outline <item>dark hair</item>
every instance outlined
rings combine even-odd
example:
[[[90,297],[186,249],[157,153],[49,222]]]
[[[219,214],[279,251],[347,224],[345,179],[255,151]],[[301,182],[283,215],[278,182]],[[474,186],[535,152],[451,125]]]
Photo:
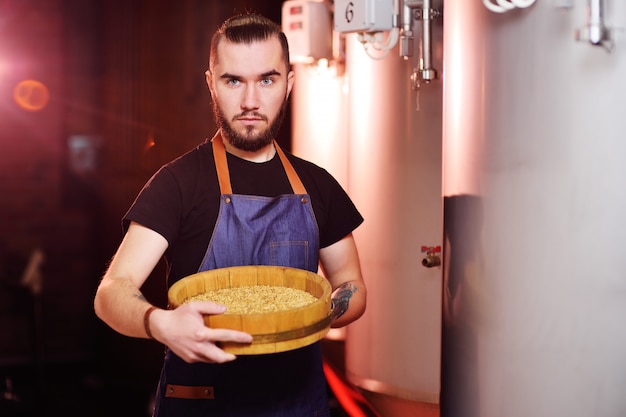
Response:
[[[267,18],[261,15],[253,13],[247,13],[233,16],[226,20],[214,34],[211,41],[209,65],[210,70],[217,59],[217,47],[220,41],[224,38],[233,43],[243,43],[248,44],[257,41],[261,41],[268,40],[275,36],[277,36],[281,44],[283,52],[283,58],[288,71],[290,68],[290,63],[288,42],[286,36],[279,25]]]

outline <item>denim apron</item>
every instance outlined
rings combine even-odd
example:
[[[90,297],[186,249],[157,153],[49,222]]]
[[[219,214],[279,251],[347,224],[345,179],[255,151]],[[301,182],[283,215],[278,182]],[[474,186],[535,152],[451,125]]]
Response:
[[[166,353],[158,390],[154,416],[161,417],[229,416],[236,417],[288,417],[329,416],[326,383],[323,371],[320,341],[311,345],[285,352],[260,355],[241,355],[234,361],[223,364],[188,364],[168,349]],[[219,213],[213,234],[198,271],[241,265],[273,265],[293,267],[318,272],[319,234],[309,196],[294,169],[276,142],[275,147],[295,194],[271,197],[232,194],[225,149],[219,132],[211,139],[221,192]]]

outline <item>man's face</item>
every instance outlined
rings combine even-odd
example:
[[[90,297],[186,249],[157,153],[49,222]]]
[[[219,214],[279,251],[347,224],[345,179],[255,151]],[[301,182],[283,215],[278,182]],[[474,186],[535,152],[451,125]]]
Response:
[[[285,65],[279,40],[274,38],[269,40],[247,44],[236,44],[223,39],[217,46],[217,59],[211,71],[207,73],[207,82],[212,93],[214,113],[225,140],[235,147],[245,151],[253,152],[261,149],[270,143],[280,127],[285,110],[287,99],[293,84],[293,74]]]

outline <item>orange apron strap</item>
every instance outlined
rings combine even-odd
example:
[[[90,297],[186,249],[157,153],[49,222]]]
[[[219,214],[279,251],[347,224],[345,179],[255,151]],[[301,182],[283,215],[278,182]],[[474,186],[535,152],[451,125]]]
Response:
[[[212,139],[212,144],[217,173],[221,194],[232,194],[232,189],[226,155],[226,151],[220,134],[218,131]]]
[[[306,190],[303,184],[292,165],[276,141],[274,141],[275,148],[281,160],[287,175],[292,188],[295,194],[307,194]]]

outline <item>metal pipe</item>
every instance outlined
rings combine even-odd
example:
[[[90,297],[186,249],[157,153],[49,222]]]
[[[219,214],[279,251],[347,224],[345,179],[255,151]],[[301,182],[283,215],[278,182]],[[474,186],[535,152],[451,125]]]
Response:
[[[604,19],[603,0],[588,0],[588,8],[587,6],[588,19],[587,26],[576,31],[576,40],[581,41],[587,41],[595,46],[602,46],[610,52],[613,48],[613,43],[610,32],[605,24]]]
[[[431,0],[423,0],[421,13],[422,23],[422,57],[420,67],[421,79],[424,81],[429,82],[437,78],[437,72],[432,66],[431,62],[432,52],[432,28],[433,10],[431,10]]]
[[[602,43],[604,39],[604,33],[606,29],[604,25],[602,4],[602,0],[589,0],[589,40],[592,44],[597,45]]]
[[[412,29],[413,23],[413,10],[421,5],[423,1],[417,0],[404,0],[403,3],[401,17],[401,29],[399,51],[400,49],[400,54],[404,59],[413,56],[413,42],[414,38]]]

